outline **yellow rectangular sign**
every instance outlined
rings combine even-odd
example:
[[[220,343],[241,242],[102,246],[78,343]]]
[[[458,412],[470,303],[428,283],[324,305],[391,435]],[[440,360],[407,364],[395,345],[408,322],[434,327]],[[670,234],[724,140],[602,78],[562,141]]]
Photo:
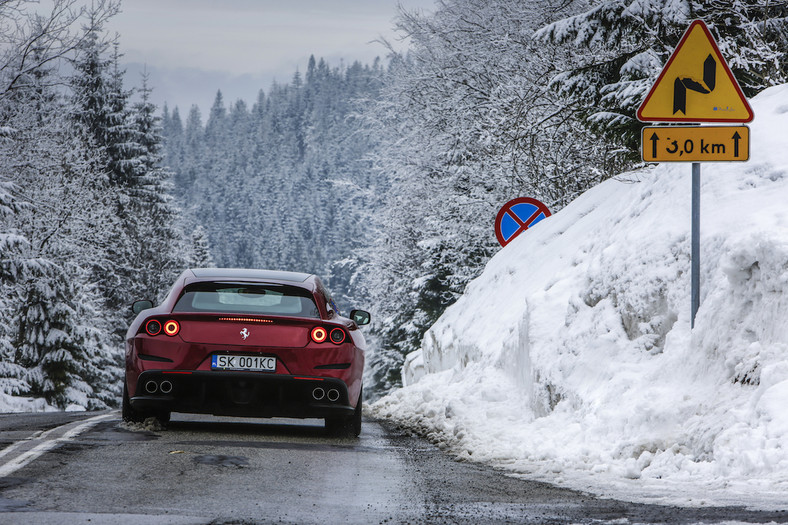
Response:
[[[658,126],[656,127],[643,127],[642,132],[642,159],[647,162],[692,162],[725,161],[747,161],[749,157],[750,134],[748,126]]]

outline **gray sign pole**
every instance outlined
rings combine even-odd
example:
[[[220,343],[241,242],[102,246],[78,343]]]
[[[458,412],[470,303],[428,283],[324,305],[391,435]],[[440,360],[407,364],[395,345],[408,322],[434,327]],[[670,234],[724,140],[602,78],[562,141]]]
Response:
[[[696,162],[692,164],[692,200],[691,251],[691,328],[694,328],[696,315],[699,308],[700,300],[700,171],[700,163]]]

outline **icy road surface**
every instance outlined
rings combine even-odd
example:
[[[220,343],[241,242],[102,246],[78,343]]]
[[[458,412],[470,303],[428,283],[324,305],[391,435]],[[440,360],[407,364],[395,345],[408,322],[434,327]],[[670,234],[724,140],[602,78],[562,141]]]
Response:
[[[325,436],[321,421],[245,420],[176,414],[166,430],[121,424],[117,411],[103,414],[69,414],[57,413],[0,415],[0,472],[11,472],[0,479],[0,524],[119,523],[182,524],[227,523],[602,523],[788,522],[786,512],[763,513],[731,508],[684,509],[634,504],[596,498],[547,484],[511,478],[492,468],[455,461],[429,443],[367,419],[360,439],[333,439]],[[36,456],[19,468],[20,458]],[[44,451],[31,456],[30,450]]]

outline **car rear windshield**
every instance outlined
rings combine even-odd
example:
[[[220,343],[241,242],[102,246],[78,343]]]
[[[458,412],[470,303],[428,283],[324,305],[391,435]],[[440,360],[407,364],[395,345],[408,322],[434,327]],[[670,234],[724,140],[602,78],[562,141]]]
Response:
[[[319,313],[311,293],[307,290],[299,287],[275,284],[260,284],[203,282],[186,286],[172,312],[207,312],[287,316],[311,318],[319,318]]]

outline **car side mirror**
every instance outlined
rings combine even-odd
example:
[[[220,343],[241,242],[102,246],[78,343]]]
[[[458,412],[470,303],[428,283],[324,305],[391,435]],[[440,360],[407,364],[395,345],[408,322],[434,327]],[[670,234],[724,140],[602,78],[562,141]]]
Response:
[[[138,314],[142,311],[148,309],[153,308],[153,303],[148,300],[139,300],[132,303],[131,307],[133,314]]]
[[[371,317],[369,312],[361,310],[353,310],[350,312],[350,316],[353,321],[360,326],[369,324],[371,320]]]

